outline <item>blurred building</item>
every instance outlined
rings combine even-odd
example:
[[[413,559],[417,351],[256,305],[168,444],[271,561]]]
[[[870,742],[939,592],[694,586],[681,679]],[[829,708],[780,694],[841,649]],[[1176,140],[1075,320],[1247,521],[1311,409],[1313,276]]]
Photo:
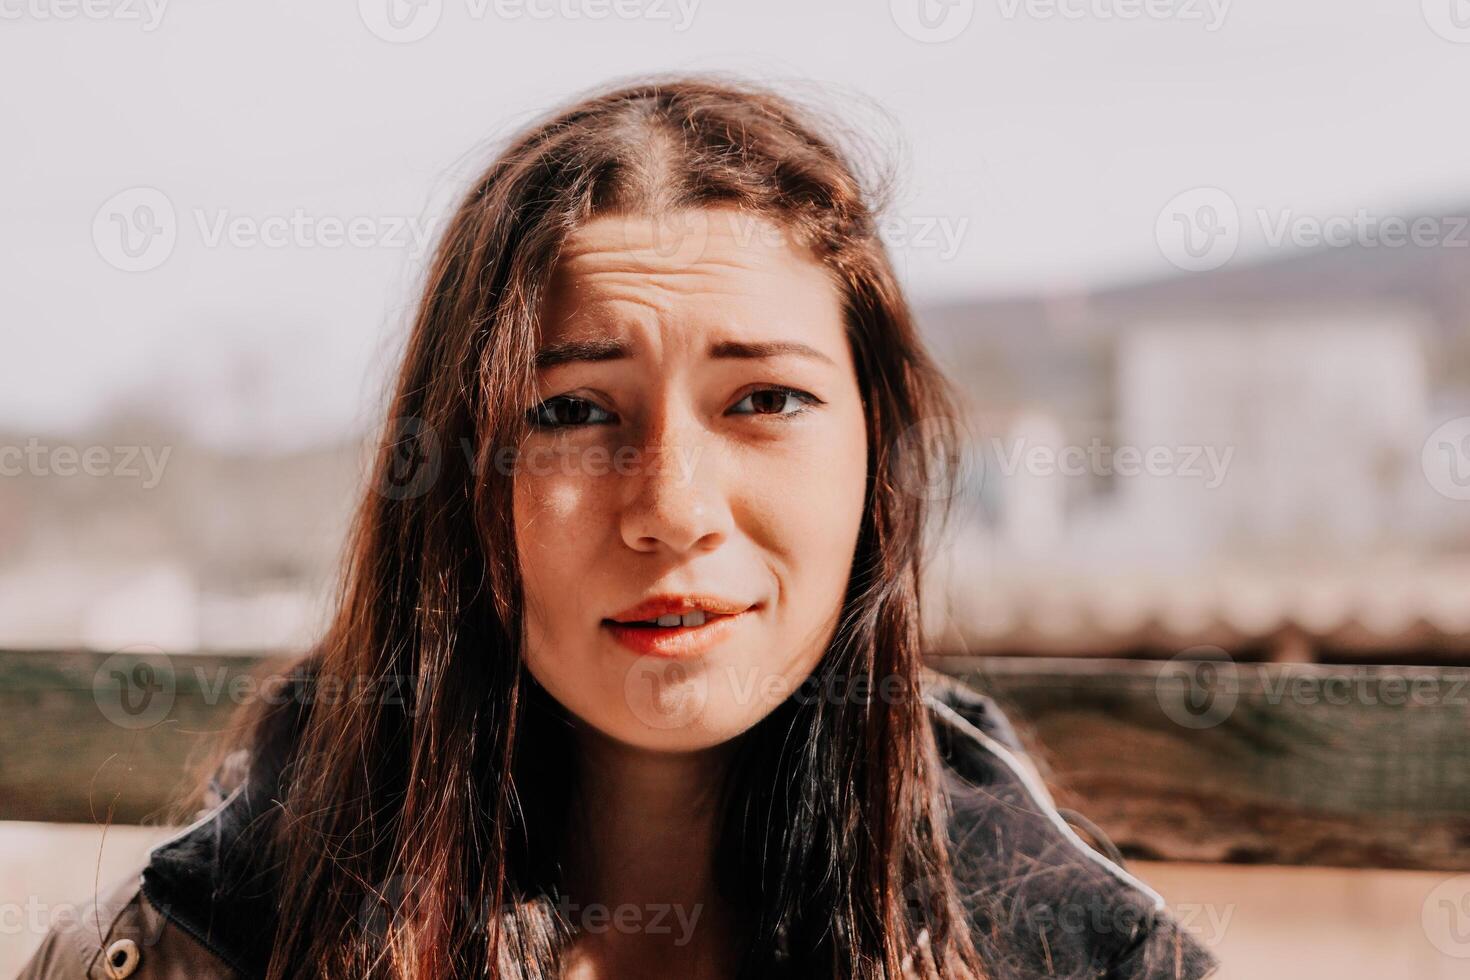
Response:
[[[1444,420],[1470,414],[1470,254],[1465,250],[1356,247],[1298,253],[1211,272],[1099,291],[954,305],[925,312],[923,320],[968,397],[972,440],[963,510],[975,519],[954,543],[944,575],[951,599],[943,620],[931,624],[945,647],[976,650],[1169,653],[1202,642],[1282,657],[1462,655],[1470,622],[1462,597],[1470,580],[1470,506],[1436,491],[1420,462],[1425,439]]]

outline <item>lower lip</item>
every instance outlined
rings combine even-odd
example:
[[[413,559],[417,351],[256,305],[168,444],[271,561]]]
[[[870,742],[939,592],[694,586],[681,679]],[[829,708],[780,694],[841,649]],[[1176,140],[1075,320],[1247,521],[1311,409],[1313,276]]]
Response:
[[[730,637],[739,624],[754,613],[759,607],[752,607],[740,613],[709,618],[702,626],[654,627],[639,627],[604,621],[602,625],[620,644],[638,655],[672,658],[689,658],[699,656]]]

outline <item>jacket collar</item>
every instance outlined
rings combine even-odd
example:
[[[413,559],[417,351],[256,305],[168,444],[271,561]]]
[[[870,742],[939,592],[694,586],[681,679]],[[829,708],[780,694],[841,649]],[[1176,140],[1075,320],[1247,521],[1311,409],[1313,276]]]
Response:
[[[275,912],[275,883],[270,873],[258,869],[252,858],[263,852],[263,821],[258,819],[268,809],[269,795],[256,781],[247,779],[195,822],[151,851],[140,882],[143,894],[154,907],[242,977],[264,977],[271,946],[261,940],[274,934]]]
[[[1166,916],[1162,897],[1081,840],[1062,817],[1023,752],[1011,725],[990,699],[953,680],[927,673],[924,694],[953,800],[950,831],[955,875],[963,879],[986,964],[995,978],[1133,976],[1112,972],[1120,963],[1138,961],[1141,976],[1202,976],[1214,961]],[[269,758],[196,822],[153,849],[143,873],[142,890],[156,908],[244,978],[264,977],[276,918],[277,880],[256,858],[264,853],[268,811],[276,805],[277,761]],[[1057,910],[1079,913],[1064,922]]]

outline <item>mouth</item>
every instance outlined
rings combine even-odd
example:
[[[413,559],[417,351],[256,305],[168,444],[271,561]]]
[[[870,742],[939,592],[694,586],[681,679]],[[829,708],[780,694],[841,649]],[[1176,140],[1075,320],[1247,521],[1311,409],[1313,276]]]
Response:
[[[698,656],[729,638],[735,630],[761,608],[760,604],[743,603],[712,597],[656,597],[613,617],[602,619],[601,626],[621,645],[638,655],[677,658]]]

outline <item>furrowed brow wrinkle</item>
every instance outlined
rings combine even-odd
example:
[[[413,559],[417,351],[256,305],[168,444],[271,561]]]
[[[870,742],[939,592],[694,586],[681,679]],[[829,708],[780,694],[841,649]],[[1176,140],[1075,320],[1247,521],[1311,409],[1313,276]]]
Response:
[[[632,356],[629,346],[619,339],[593,339],[561,341],[544,346],[536,354],[535,365],[538,370],[545,370],[558,365],[579,361],[594,362],[627,358]],[[786,355],[793,355],[821,361],[835,367],[835,362],[824,353],[806,344],[793,341],[753,341],[726,340],[712,343],[707,356],[716,359],[763,359]]]

